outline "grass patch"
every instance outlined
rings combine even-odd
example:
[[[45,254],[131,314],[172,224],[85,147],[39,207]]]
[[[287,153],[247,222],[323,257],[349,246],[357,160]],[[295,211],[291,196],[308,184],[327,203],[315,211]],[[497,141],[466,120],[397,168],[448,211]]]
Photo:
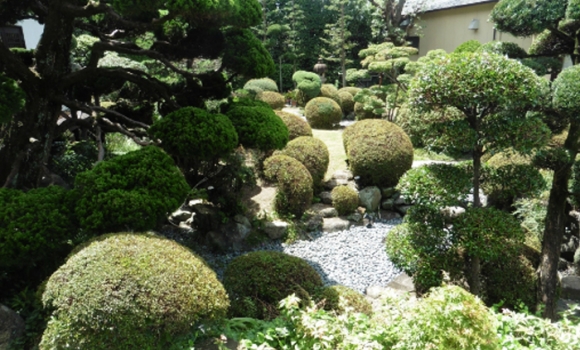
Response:
[[[347,170],[346,157],[343,145],[342,134],[342,130],[324,130],[312,129],[313,136],[323,141],[326,145],[328,147],[330,159],[328,168],[324,179],[327,180],[338,170]]]

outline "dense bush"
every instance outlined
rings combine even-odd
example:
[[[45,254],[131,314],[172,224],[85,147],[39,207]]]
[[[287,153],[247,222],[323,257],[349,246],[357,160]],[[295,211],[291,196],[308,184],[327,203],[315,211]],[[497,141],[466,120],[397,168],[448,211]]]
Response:
[[[357,93],[361,91],[361,88],[355,87],[344,87],[340,89],[339,88],[338,92],[347,92],[353,96],[354,97]]]
[[[300,217],[312,202],[313,194],[313,180],[307,168],[297,160],[291,157],[283,155],[275,155],[264,160],[264,173],[267,179],[277,183],[277,191],[275,201],[275,207],[278,212],[282,214],[291,214]]]
[[[123,233],[102,236],[84,245],[62,266],[48,280],[42,299],[44,306],[54,311],[42,338],[40,349],[70,348],[77,349],[167,349],[176,337],[191,332],[192,326],[200,320],[225,317],[229,304],[228,296],[215,274],[202,259],[186,248],[171,240],[147,234],[133,234]]]
[[[492,41],[481,45],[479,51],[501,55],[513,59],[519,59],[527,57],[526,51],[517,44],[512,42]]]
[[[341,104],[341,100],[339,94],[338,96],[338,91],[336,87],[332,84],[323,84],[321,87],[320,93],[319,97],[326,97],[331,99],[338,103],[339,105]]]
[[[17,82],[12,79],[0,74],[0,124],[7,122],[11,119],[13,115],[21,110],[25,106],[26,98],[24,91],[19,87]]]
[[[282,120],[287,127],[289,132],[289,140],[292,140],[298,137],[303,136],[312,136],[312,130],[309,124],[302,118],[292,113],[281,111],[275,111],[276,115],[278,115]]]
[[[245,90],[254,91],[255,93],[264,92],[262,91],[278,92],[279,90],[277,85],[275,81],[269,78],[261,78],[259,79],[252,79],[247,82],[246,83],[243,88]]]
[[[575,120],[580,117],[578,113],[579,109],[577,101],[577,97],[580,92],[580,66],[572,66],[563,70],[554,81],[552,86],[553,90],[553,102],[554,108],[564,116]]]
[[[0,189],[0,284],[3,286],[0,291],[0,297],[24,287],[34,287],[58,268],[70,250],[73,243],[78,243],[78,234],[73,215],[75,202],[74,193],[57,186],[50,186],[46,188],[33,189],[25,193],[14,189]]]
[[[224,285],[231,300],[230,314],[234,316],[251,317],[262,319],[271,319],[278,315],[278,303],[291,294],[295,294],[305,301],[310,300],[322,287],[322,281],[320,275],[304,260],[284,253],[272,251],[258,251],[245,254],[236,258],[227,266],[224,276]]]
[[[256,97],[259,100],[265,102],[273,109],[277,110],[281,110],[285,105],[285,99],[283,95],[279,93],[275,92],[267,91],[258,94]]]
[[[413,146],[407,134],[398,126],[385,120],[371,119],[358,122],[346,128],[343,134],[343,139],[350,168],[355,176],[360,176],[359,182],[364,185],[391,186],[396,185],[403,174],[411,168],[413,160]]]
[[[348,186],[336,186],[331,193],[332,205],[337,211],[339,215],[347,215],[351,214],[358,208],[359,204],[359,197],[357,192],[352,188]]]
[[[354,111],[354,105],[355,103],[352,95],[345,91],[341,91],[343,92],[338,92],[338,94],[340,98],[340,104],[342,111],[344,115],[347,115]]]
[[[151,136],[162,141],[161,146],[167,153],[179,159],[190,159],[198,161],[216,160],[232,152],[238,143],[238,137],[235,129],[231,122],[224,114],[213,114],[199,108],[187,107],[178,110],[167,115],[154,123],[148,131]]]
[[[360,102],[355,102],[353,108],[355,115],[357,120],[374,119],[380,119],[382,115],[378,115],[374,113],[372,106],[373,103],[380,105],[383,105],[382,101],[375,99],[369,99],[371,100],[369,104],[367,104]]]
[[[254,107],[236,106],[225,113],[229,117],[237,131],[240,143],[244,146],[250,148],[256,148],[264,151],[283,148],[288,141],[288,129],[282,120],[273,111],[270,107]]]
[[[50,162],[49,168],[57,174],[62,177],[65,182],[72,185],[75,179],[78,174],[90,169],[96,162],[98,158],[98,149],[95,142],[87,141],[80,141],[78,142],[72,141],[68,140],[63,140],[55,141],[51,151],[53,155]],[[109,145],[106,146],[109,150]]]
[[[339,123],[342,119],[342,111],[340,105],[332,99],[324,97],[317,97],[307,102],[304,113],[311,127],[317,129],[331,129],[334,125]]]
[[[318,96],[320,92],[322,84],[320,77],[316,74],[311,72],[303,71],[297,71],[293,74],[292,79],[300,93],[300,98],[298,98],[298,102],[303,105],[311,99]]]
[[[160,226],[171,212],[178,208],[184,200],[189,190],[188,186],[183,176],[168,155],[158,147],[150,146],[114,158],[97,164],[94,168],[77,176],[75,183],[75,191],[78,191],[79,200],[75,210],[82,229],[95,233],[116,232],[129,229],[136,230],[147,230]]]
[[[475,40],[469,40],[465,42],[456,47],[456,49],[452,52],[457,53],[469,52],[472,53],[478,51],[481,47],[482,45],[479,41],[474,39]]]
[[[320,188],[329,164],[329,152],[325,143],[318,138],[303,136],[290,141],[280,153],[281,154],[291,157],[301,162],[311,174],[314,188]]]
[[[350,312],[359,313],[363,313],[368,315],[372,315],[372,306],[367,300],[364,295],[348,287],[340,285],[333,285],[323,289],[318,298],[324,300],[324,309],[328,311],[334,311],[339,314],[344,314],[348,308]]]
[[[488,203],[500,209],[509,210],[516,199],[526,197],[533,197],[538,196],[541,192],[547,188],[547,182],[537,168],[530,164],[507,164],[496,167],[494,166],[485,167],[482,172],[482,189],[488,196]],[[487,162],[495,164],[495,156]]]
[[[512,150],[508,150],[494,154],[487,160],[486,164],[491,167],[497,168],[508,165],[526,165],[531,163],[533,157],[515,152]]]

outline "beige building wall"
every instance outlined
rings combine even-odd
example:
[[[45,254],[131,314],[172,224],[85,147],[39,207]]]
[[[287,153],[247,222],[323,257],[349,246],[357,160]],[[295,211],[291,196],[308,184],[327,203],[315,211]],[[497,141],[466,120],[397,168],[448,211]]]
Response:
[[[457,46],[466,41],[474,39],[482,43],[482,44],[494,40],[494,32],[493,24],[488,21],[490,13],[496,3],[495,2],[481,4],[430,12],[420,15],[420,19],[419,23],[422,28],[420,31],[419,56],[424,56],[428,51],[436,49],[443,49],[448,52],[453,51]],[[527,51],[530,47],[532,38],[517,38],[507,33],[496,32],[495,36],[495,40],[502,41],[515,42]],[[479,20],[479,29],[475,30],[467,29],[474,18]]]

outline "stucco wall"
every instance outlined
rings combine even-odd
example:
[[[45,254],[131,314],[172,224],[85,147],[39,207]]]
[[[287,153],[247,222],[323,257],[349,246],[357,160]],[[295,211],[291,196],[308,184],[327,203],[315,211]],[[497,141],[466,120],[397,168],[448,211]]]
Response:
[[[494,37],[494,33],[493,24],[488,21],[490,13],[496,3],[492,2],[478,5],[474,5],[445,10],[435,11],[421,14],[419,23],[422,28],[420,32],[419,56],[423,56],[429,51],[435,49],[443,49],[448,52],[453,51],[457,46],[466,41],[474,39],[484,43],[492,41]],[[509,34],[505,33],[496,32],[495,40],[514,42],[526,50],[531,46],[531,38],[516,38]],[[479,30],[474,30],[467,29],[473,19],[479,19]]]

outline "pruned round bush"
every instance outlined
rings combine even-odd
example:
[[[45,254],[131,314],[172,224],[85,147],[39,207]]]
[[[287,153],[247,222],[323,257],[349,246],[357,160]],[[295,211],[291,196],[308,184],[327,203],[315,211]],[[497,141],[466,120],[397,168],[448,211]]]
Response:
[[[263,91],[278,92],[279,90],[277,85],[275,81],[269,78],[261,78],[259,79],[252,79],[247,82],[246,83],[243,88],[243,89],[253,91],[257,91],[261,92]]]
[[[258,251],[245,254],[236,258],[228,265],[224,274],[224,285],[231,300],[230,316],[249,317],[263,319],[272,319],[278,315],[278,303],[291,294],[295,294],[304,301],[310,300],[323,286],[320,275],[304,260],[281,252],[269,251]]]
[[[190,333],[194,324],[201,320],[225,317],[229,304],[228,296],[215,274],[200,257],[174,241],[149,234],[137,234],[122,233],[102,236],[86,244],[68,259],[49,279],[42,297],[43,305],[53,312],[40,344],[40,349],[70,348],[79,349],[168,349],[175,337]]]
[[[241,97],[243,98],[238,98],[230,103],[228,104],[224,104],[222,110],[223,108],[223,113],[227,114],[228,111],[234,108],[239,107],[258,107],[271,108],[267,103],[262,101],[251,98]]]
[[[301,136],[289,142],[284,149],[280,151],[280,154],[289,156],[299,161],[307,168],[311,175],[313,180],[313,184],[315,188],[320,187],[328,167],[329,161],[329,152],[325,143],[317,138],[306,136]]]
[[[349,308],[350,312],[361,313],[368,315],[372,315],[372,305],[366,300],[364,295],[348,287],[341,285],[335,285],[324,288],[318,297],[323,300],[325,300],[324,305],[324,309],[328,311],[334,311],[339,314],[343,314]]]
[[[349,93],[345,91],[339,91],[338,94],[340,98],[340,103],[343,114],[347,115],[354,111],[354,105],[355,103],[352,95]]]
[[[341,104],[341,100],[339,94],[338,96],[338,91],[336,87],[332,84],[323,84],[321,87],[320,93],[319,97],[326,97],[331,99],[338,103],[339,105]]]
[[[291,78],[296,85],[296,87],[300,93],[300,96],[297,96],[297,100],[303,105],[311,99],[318,96],[320,92],[322,84],[320,77],[315,73],[304,71],[296,71]]]
[[[275,201],[275,207],[278,212],[282,214],[291,214],[297,217],[301,217],[305,210],[309,207],[312,202],[313,194],[313,182],[312,177],[306,167],[296,159],[285,155],[274,155],[264,161],[264,173],[267,179],[277,183],[277,191]]]
[[[276,115],[280,117],[287,127],[289,132],[289,140],[292,140],[298,137],[303,136],[312,136],[312,130],[310,126],[304,119],[299,116],[292,113],[281,111],[275,111]]]
[[[519,165],[530,164],[533,158],[530,156],[515,152],[512,149],[507,151],[500,152],[493,155],[487,160],[486,164],[492,167],[497,168],[502,166],[511,165]]]
[[[288,129],[282,120],[268,107],[252,107],[236,106],[225,113],[229,117],[237,131],[240,143],[246,147],[251,148],[255,148],[266,151],[269,150],[280,149],[284,147],[288,141]]]
[[[353,96],[354,97],[360,90],[361,92],[361,88],[355,87],[344,87],[340,89],[339,88],[338,92],[347,92]]]
[[[403,174],[411,168],[413,160],[413,146],[407,134],[398,126],[385,120],[375,119],[370,119],[358,122],[346,128],[343,138],[350,168],[354,175],[360,177],[359,182],[363,185],[373,185],[387,187],[396,185]]]
[[[524,58],[528,56],[526,51],[517,44],[512,42],[495,41],[491,41],[483,44],[479,47],[478,51],[485,52],[502,55],[512,59],[519,59]]]
[[[94,168],[78,175],[75,181],[75,191],[78,191],[79,199],[75,212],[82,228],[90,232],[98,233],[123,231],[129,229],[139,231],[147,230],[159,227],[166,219],[168,214],[177,209],[183,202],[190,189],[182,174],[168,155],[158,147],[149,146],[139,150],[131,152],[97,164]]]
[[[277,110],[281,110],[285,105],[285,100],[283,95],[279,93],[275,92],[268,91],[264,91],[264,92],[258,94],[256,98],[261,101],[265,102],[273,109]]]
[[[238,137],[236,131],[229,118],[221,114],[214,114],[198,108],[186,107],[171,113],[154,123],[147,132],[152,136],[162,141],[161,147],[169,154],[176,157],[199,160],[211,160],[222,157],[230,153],[238,144]]]
[[[456,48],[453,52],[454,53],[459,53],[468,52],[472,53],[477,51],[481,48],[482,44],[477,40],[473,39],[474,40],[469,40],[464,42],[458,46]]]
[[[580,92],[580,66],[572,66],[563,70],[553,82],[553,104],[556,110],[557,110],[565,116],[575,120],[579,119],[580,113],[580,105],[577,103]]]
[[[324,97],[317,97],[307,102],[305,109],[305,115],[311,127],[317,129],[332,129],[334,125],[339,123],[342,119],[342,111],[340,105],[332,99]]]
[[[332,205],[337,211],[339,215],[347,215],[351,214],[358,208],[359,204],[359,197],[357,191],[349,186],[344,185],[342,186],[337,186],[333,189],[331,193]]]

